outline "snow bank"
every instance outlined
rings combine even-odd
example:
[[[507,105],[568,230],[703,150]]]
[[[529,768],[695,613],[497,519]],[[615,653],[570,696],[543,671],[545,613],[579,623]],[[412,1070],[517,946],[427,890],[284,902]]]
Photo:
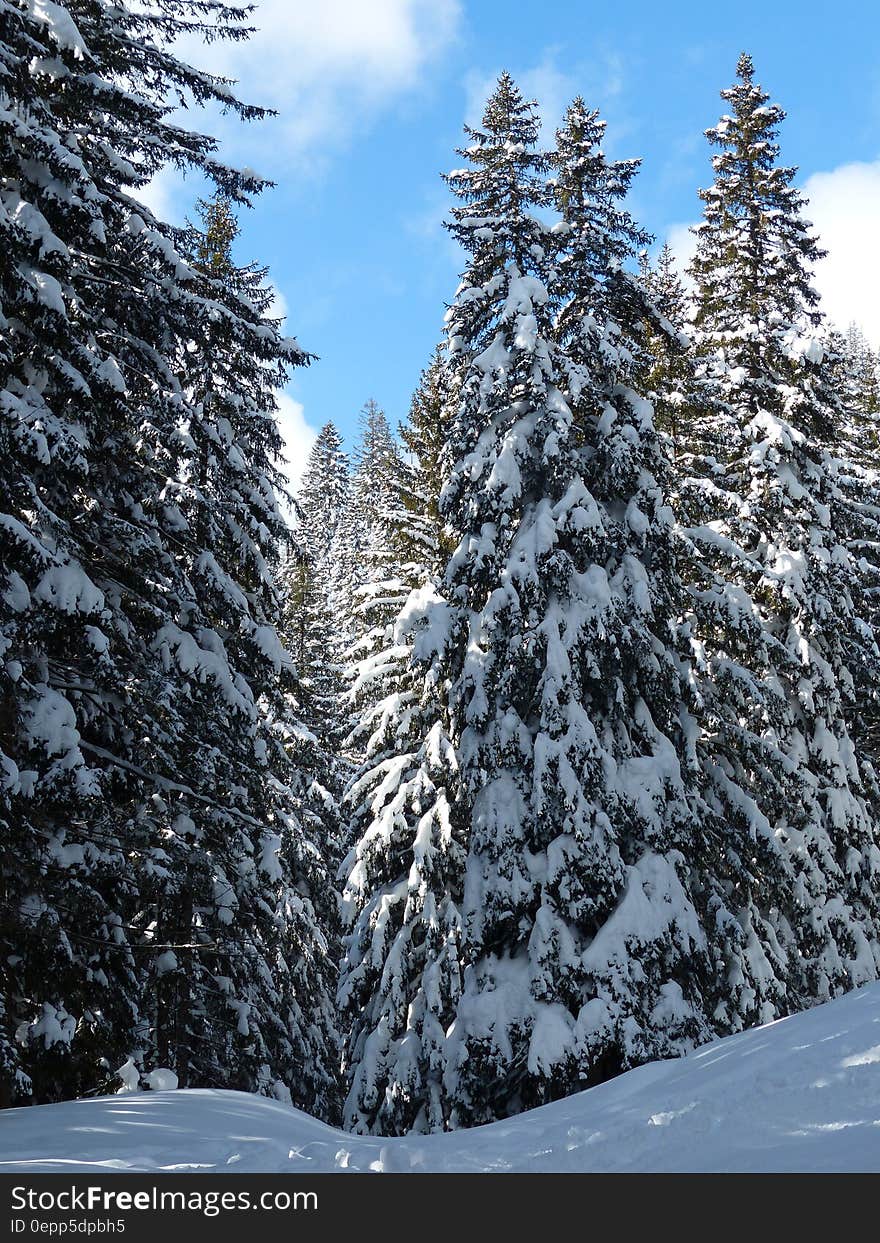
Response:
[[[326,1126],[278,1102],[234,1092],[207,1091],[149,1092],[3,1112],[0,1130],[0,1172],[49,1171],[77,1173],[101,1171],[326,1172],[334,1171],[515,1172],[538,1171],[880,1171],[880,984],[873,984],[811,1011],[706,1046],[682,1060],[650,1064],[586,1092],[508,1121],[456,1134],[391,1140],[357,1138]]]

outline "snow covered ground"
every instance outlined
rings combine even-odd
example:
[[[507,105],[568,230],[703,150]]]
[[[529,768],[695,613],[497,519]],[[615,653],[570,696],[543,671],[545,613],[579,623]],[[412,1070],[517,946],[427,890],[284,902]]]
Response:
[[[355,1138],[276,1102],[239,1093],[214,1091],[152,1092],[14,1110],[0,1114],[0,1172],[173,1171],[252,1172],[407,1171],[880,1171],[880,983],[800,1015],[708,1045],[683,1060],[650,1064],[586,1092],[508,1121],[453,1135],[388,1140]]]

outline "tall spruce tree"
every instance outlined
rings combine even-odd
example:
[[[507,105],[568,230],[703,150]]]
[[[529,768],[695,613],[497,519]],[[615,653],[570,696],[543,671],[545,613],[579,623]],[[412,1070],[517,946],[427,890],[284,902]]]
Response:
[[[439,348],[421,379],[400,437],[408,455],[398,461],[398,494],[388,512],[387,543],[399,571],[397,593],[385,600],[398,606],[397,616],[378,633],[356,668],[354,691],[358,712],[353,734],[364,756],[346,793],[352,850],[344,866],[346,913],[354,927],[346,941],[339,998],[350,1028],[345,1060],[350,1083],[345,1122],[358,1130],[442,1130],[449,1112],[442,1085],[445,1034],[460,990],[460,918],[445,877],[461,865],[460,849],[452,839],[444,769],[455,762],[436,717],[436,687],[415,653],[427,603],[433,601],[447,542],[439,509],[443,452],[449,408],[446,359]]]
[[[851,556],[864,603],[864,612],[874,636],[880,635],[880,394],[880,357],[874,354],[859,327],[852,322],[844,335],[838,331],[828,333],[826,358],[842,411],[831,446],[837,458],[837,476],[841,497],[835,525]],[[860,663],[856,669],[856,686],[850,708],[851,731],[860,754],[870,756],[874,769],[880,771],[880,692],[875,652],[875,659]],[[871,648],[872,635],[866,630],[862,637],[866,647]]]
[[[641,282],[650,299],[652,313],[645,325],[646,337],[638,377],[640,385],[650,397],[654,410],[657,429],[669,437],[671,453],[675,457],[687,450],[692,441],[696,419],[697,393],[688,334],[690,308],[686,288],[677,268],[671,247],[665,242],[652,266],[647,251],[642,252],[640,267]]]
[[[290,728],[289,746],[298,770],[305,774],[305,796],[302,814],[313,840],[325,856],[330,876],[334,877],[343,855],[345,836],[340,802],[350,770],[341,753],[349,722],[345,668],[346,652],[339,619],[345,596],[340,578],[342,563],[342,535],[349,494],[348,460],[339,434],[332,422],[323,427],[311,448],[296,500],[297,521],[283,571],[284,636],[297,664],[297,691],[289,703]],[[332,907],[327,913],[328,925],[339,930],[335,890],[328,886]]]
[[[384,414],[368,402],[355,480],[352,512],[362,532],[358,554],[360,585],[353,591],[356,641],[351,650],[351,695],[354,717],[347,745],[362,767],[372,768],[370,739],[385,697],[396,690],[408,664],[409,648],[395,633],[394,622],[412,592],[436,582],[440,569],[443,534],[439,508],[442,451],[447,404],[443,364],[439,351],[421,377],[412,401],[408,421],[400,426],[400,447],[393,439]]]
[[[394,516],[398,509],[401,468],[400,451],[385,412],[373,399],[368,399],[360,413],[358,438],[354,450],[349,498],[342,524],[341,543],[342,622],[351,654],[356,660],[359,646],[376,626],[387,620],[389,609],[383,606],[383,582],[395,578],[395,558],[389,542]]]
[[[187,577],[178,616],[156,636],[186,698],[179,757],[199,806],[187,810],[185,831],[160,836],[161,868],[148,856],[147,876],[161,878],[157,920],[165,939],[194,945],[188,962],[164,953],[157,958],[155,1058],[175,1070],[181,1083],[227,1083],[253,1090],[271,1090],[306,1107],[331,1107],[335,1081],[334,970],[322,925],[334,911],[322,847],[309,833],[311,779],[302,771],[306,757],[284,745],[289,698],[298,686],[290,658],[279,642],[280,600],[274,581],[286,528],[275,498],[284,489],[275,391],[285,382],[289,365],[306,360],[296,342],[282,338],[271,316],[273,294],[262,268],[236,265],[231,251],[238,227],[227,198],[201,204],[203,226],[189,230],[184,251],[201,283],[192,282],[192,336],[182,343],[179,371],[187,409],[178,437],[186,452],[168,470],[177,483],[166,488],[164,499],[175,507],[176,561]]]
[[[401,548],[397,547],[395,534],[402,503],[401,490],[405,469],[400,450],[384,411],[371,398],[361,412],[359,439],[355,447],[350,499],[342,529],[342,580],[346,592],[340,620],[347,640],[350,731],[345,743],[345,752],[356,764],[362,760],[366,738],[361,725],[382,697],[385,674],[383,654],[390,639],[393,620],[409,593],[401,574]]]
[[[296,624],[288,633],[288,642],[303,676],[320,677],[341,660],[338,620],[340,610],[345,606],[344,590],[340,580],[343,558],[342,533],[350,498],[349,464],[340,433],[330,421],[320,431],[310,451],[297,494],[297,532],[292,560],[287,569],[289,606],[296,617]]]
[[[704,731],[705,765],[720,778],[719,794],[731,780],[751,834],[766,847],[769,834],[783,845],[791,886],[776,885],[781,904],[765,910],[767,961],[768,1004],[790,1008],[826,998],[875,976],[878,965],[876,795],[870,765],[861,763],[849,728],[851,696],[874,649],[851,560],[840,541],[841,499],[837,466],[827,450],[840,416],[810,272],[821,251],[802,214],[806,202],[793,185],[796,170],[779,164],[778,128],[785,115],[754,80],[751,58],[741,56],[736,84],[721,94],[732,110],[707,134],[714,148],[714,184],[700,194],[705,204],[692,273],[697,286],[696,342],[710,404],[705,414],[718,451],[694,482],[689,520],[694,564],[704,569],[694,580],[694,637],[712,729]],[[772,889],[766,868],[780,861],[765,849],[756,891]]]
[[[872,348],[859,326],[853,322],[849,325],[840,345],[843,373],[843,389],[846,409],[862,416],[880,416],[880,354]],[[869,440],[871,454],[875,467],[878,459],[877,444],[877,418],[871,420],[872,435]]]
[[[214,139],[189,132],[168,119],[183,92],[201,103],[216,100],[248,119],[261,113],[234,100],[227,83],[181,63],[168,48],[181,33],[241,39],[243,12],[209,0],[128,8],[83,0],[39,6],[3,0],[0,15],[3,262],[0,266],[2,519],[2,932],[0,1065],[6,1098],[55,1099],[101,1088],[126,1056],[169,1063],[187,1080],[286,1092],[297,1080],[302,1047],[324,1060],[305,977],[323,958],[304,892],[304,835],[289,811],[285,779],[266,779],[273,751],[273,705],[287,661],[275,637],[274,542],[281,524],[272,497],[277,439],[269,386],[306,355],[267,321],[268,296],[258,272],[216,274],[190,232],[164,226],[131,197],[166,162],[203,171],[231,199],[242,200],[262,184],[217,162]]]
[[[622,267],[642,235],[618,205],[635,168],[608,164],[597,148],[598,120],[577,100],[560,134],[552,190],[565,218],[557,228],[546,222],[548,158],[536,150],[538,116],[505,73],[487,105],[482,130],[467,130],[466,167],[447,179],[459,199],[449,227],[470,257],[448,320],[448,361],[454,400],[450,410],[440,510],[453,547],[440,584],[441,599],[411,599],[397,631],[413,630],[414,687],[406,696],[388,699],[385,750],[354,790],[364,831],[351,856],[347,894],[352,925],[342,976],[342,999],[353,1020],[348,1052],[348,1124],[382,1132],[467,1125],[514,1113],[652,1056],[680,1051],[709,1034],[707,938],[688,890],[687,855],[693,824],[677,749],[688,750],[682,727],[684,680],[673,644],[676,579],[669,512],[656,476],[664,466],[649,407],[629,386],[647,306],[637,282]]]
[[[36,5],[2,0],[0,18],[3,263],[0,267],[0,457],[2,461],[2,771],[2,1055],[2,1097],[44,1100],[95,1088],[129,1051],[138,1017],[140,974],[126,923],[135,904],[123,807],[135,808],[139,739],[164,732],[156,715],[160,677],[145,633],[158,627],[171,572],[153,515],[161,485],[150,460],[154,445],[167,439],[176,386],[161,345],[161,329],[182,314],[169,298],[184,271],[166,233],[128,197],[168,160],[216,175],[237,196],[258,186],[215,163],[212,141],[167,122],[175,91],[189,91],[201,102],[228,94],[223,85],[182,65],[161,45],[176,34],[185,19],[146,5],[139,14],[101,4]],[[242,34],[235,18],[219,5],[199,5],[195,25],[208,30],[215,15],[231,38]],[[228,100],[244,116],[257,113]]]
[[[401,562],[410,567],[408,572],[414,587],[438,576],[451,549],[445,532],[439,504],[443,483],[443,459],[449,414],[454,397],[450,389],[452,378],[446,365],[443,348],[438,346],[415,391],[407,420],[400,426],[399,435],[405,452],[401,463],[400,498],[395,524],[393,544]]]

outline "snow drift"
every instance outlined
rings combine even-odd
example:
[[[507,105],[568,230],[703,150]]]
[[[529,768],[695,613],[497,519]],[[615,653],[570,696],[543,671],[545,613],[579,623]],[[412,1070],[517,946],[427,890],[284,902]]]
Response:
[[[289,1172],[302,1174],[339,1171],[505,1172],[602,1171],[880,1171],[880,984],[873,984],[805,1013],[704,1046],[684,1059],[649,1064],[583,1093],[509,1120],[459,1133],[390,1140],[358,1137],[338,1131],[276,1101],[234,1092],[202,1090],[132,1094],[5,1111],[0,1128],[0,1172]]]

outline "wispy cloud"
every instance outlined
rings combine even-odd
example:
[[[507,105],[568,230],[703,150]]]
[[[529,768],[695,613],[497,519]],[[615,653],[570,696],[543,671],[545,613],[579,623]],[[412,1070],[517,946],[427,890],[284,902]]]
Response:
[[[247,42],[188,45],[183,49],[198,66],[237,80],[240,97],[278,110],[279,117],[261,127],[265,139],[262,156],[271,160],[270,172],[311,170],[366,129],[394,100],[422,85],[427,67],[445,51],[457,36],[461,18],[461,0],[261,0],[253,19],[257,32]],[[225,134],[231,150],[236,151],[233,137]]]

